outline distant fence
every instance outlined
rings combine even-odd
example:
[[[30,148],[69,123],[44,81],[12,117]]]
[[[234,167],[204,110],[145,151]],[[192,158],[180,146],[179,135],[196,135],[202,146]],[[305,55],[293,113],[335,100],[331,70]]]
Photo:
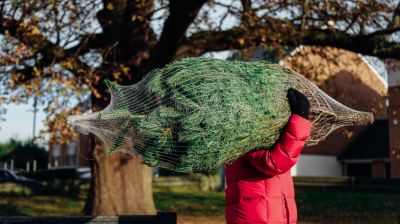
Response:
[[[37,181],[33,183],[29,184],[20,183],[16,182],[6,182],[0,183],[0,194],[11,194],[22,195],[41,194],[48,195],[55,194],[59,194],[78,195],[85,186],[79,181],[73,180],[59,180],[58,179],[51,181]]]
[[[396,192],[400,193],[400,180],[398,179],[369,178],[357,177],[300,177],[294,177],[294,183],[297,188],[310,188],[333,189],[339,189],[355,191],[361,190],[372,191],[387,191]]]
[[[71,216],[67,217],[61,216],[56,216],[24,217],[0,217],[0,224],[50,224],[114,224],[177,224],[177,218],[176,213],[165,212],[161,212],[154,216],[150,215],[124,216]]]
[[[198,187],[201,183],[201,179],[199,178],[193,178],[189,176],[170,176],[168,177],[163,177],[153,178],[153,186],[158,187],[180,186],[193,186]]]
[[[185,187],[196,188],[199,190],[212,190],[219,189],[221,181],[219,175],[214,175],[206,176],[208,175],[193,174],[195,175],[175,176],[170,176],[153,178],[153,187]]]

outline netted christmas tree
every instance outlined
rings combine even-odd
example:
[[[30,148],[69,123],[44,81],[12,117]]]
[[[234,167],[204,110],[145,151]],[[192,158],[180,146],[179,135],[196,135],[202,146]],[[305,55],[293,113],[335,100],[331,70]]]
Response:
[[[337,128],[349,125],[361,125],[373,122],[373,114],[353,110],[335,101],[304,77],[287,68],[265,62],[252,62],[230,61],[198,57],[200,58],[187,58],[173,63],[161,69],[152,70],[140,83],[129,86],[123,86],[107,81],[111,94],[111,101],[108,107],[101,111],[85,115],[70,116],[69,121],[83,133],[91,132],[105,142],[108,153],[120,150],[140,156],[146,164],[170,169],[181,172],[206,172],[236,160],[248,151],[271,147],[275,143],[290,117],[290,111],[287,97],[287,89],[294,88],[305,94],[310,102],[310,119],[313,123],[312,133],[307,142],[308,145],[316,144]]]

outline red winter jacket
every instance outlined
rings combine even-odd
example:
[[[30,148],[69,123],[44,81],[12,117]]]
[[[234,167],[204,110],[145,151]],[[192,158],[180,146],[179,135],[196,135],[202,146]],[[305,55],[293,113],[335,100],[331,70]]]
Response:
[[[253,151],[246,154],[233,163],[226,166],[225,170],[227,186],[226,191],[226,207],[225,216],[228,224],[239,223],[248,223],[252,224],[261,223],[297,223],[297,211],[295,201],[295,196],[293,182],[290,172],[290,168],[295,164],[304,145],[306,140],[310,134],[311,122],[297,115],[292,115],[289,120],[286,128],[273,148],[269,149]]]

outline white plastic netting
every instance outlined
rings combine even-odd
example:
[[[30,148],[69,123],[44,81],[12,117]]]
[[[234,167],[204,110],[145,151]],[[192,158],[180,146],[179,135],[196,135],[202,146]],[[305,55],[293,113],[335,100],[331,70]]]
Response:
[[[275,143],[288,120],[290,111],[286,95],[289,88],[294,88],[304,93],[310,102],[310,119],[313,123],[312,133],[307,142],[308,145],[317,144],[333,131],[342,126],[367,124],[373,121],[372,114],[351,109],[339,103],[327,95],[307,79],[296,73],[279,65],[262,62],[251,62],[229,61],[206,58],[188,58],[173,63],[162,69],[153,70],[139,83],[129,86],[121,86],[107,81],[111,95],[111,102],[104,110],[94,113],[69,117],[68,121],[83,133],[93,133],[105,143],[108,153],[118,150],[141,156],[146,164],[170,169],[181,172],[207,172],[237,159],[248,151],[271,147]]]

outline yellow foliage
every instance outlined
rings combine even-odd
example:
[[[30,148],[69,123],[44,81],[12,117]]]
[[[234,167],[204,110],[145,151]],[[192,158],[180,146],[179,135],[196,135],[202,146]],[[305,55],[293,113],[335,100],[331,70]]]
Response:
[[[57,1],[58,0],[49,0],[49,3],[53,5],[53,6],[56,5]]]
[[[121,76],[121,72],[113,72],[112,74],[115,79],[118,80],[119,80],[119,79]]]
[[[38,77],[41,75],[41,71],[36,67],[33,68],[34,72],[34,74],[37,78]]]
[[[262,42],[266,42],[267,40],[266,36],[264,35],[262,35],[261,40]]]
[[[109,10],[114,10],[114,7],[112,3],[108,3],[106,8]]]
[[[243,38],[240,38],[238,41],[240,45],[244,45],[245,42]]]
[[[10,60],[11,62],[16,64],[17,65],[21,64],[20,63],[20,59],[19,58],[14,56],[15,57],[11,57]]]
[[[33,26],[31,32],[33,35],[37,35],[41,34],[41,32],[39,28],[35,26]]]
[[[122,66],[122,70],[124,74],[129,74],[130,68],[126,66]]]
[[[70,61],[62,61],[60,64],[62,67],[68,69],[73,70],[74,68],[74,66],[72,62]]]
[[[131,20],[132,22],[137,21],[144,21],[144,17],[136,15],[133,15],[131,18]]]

